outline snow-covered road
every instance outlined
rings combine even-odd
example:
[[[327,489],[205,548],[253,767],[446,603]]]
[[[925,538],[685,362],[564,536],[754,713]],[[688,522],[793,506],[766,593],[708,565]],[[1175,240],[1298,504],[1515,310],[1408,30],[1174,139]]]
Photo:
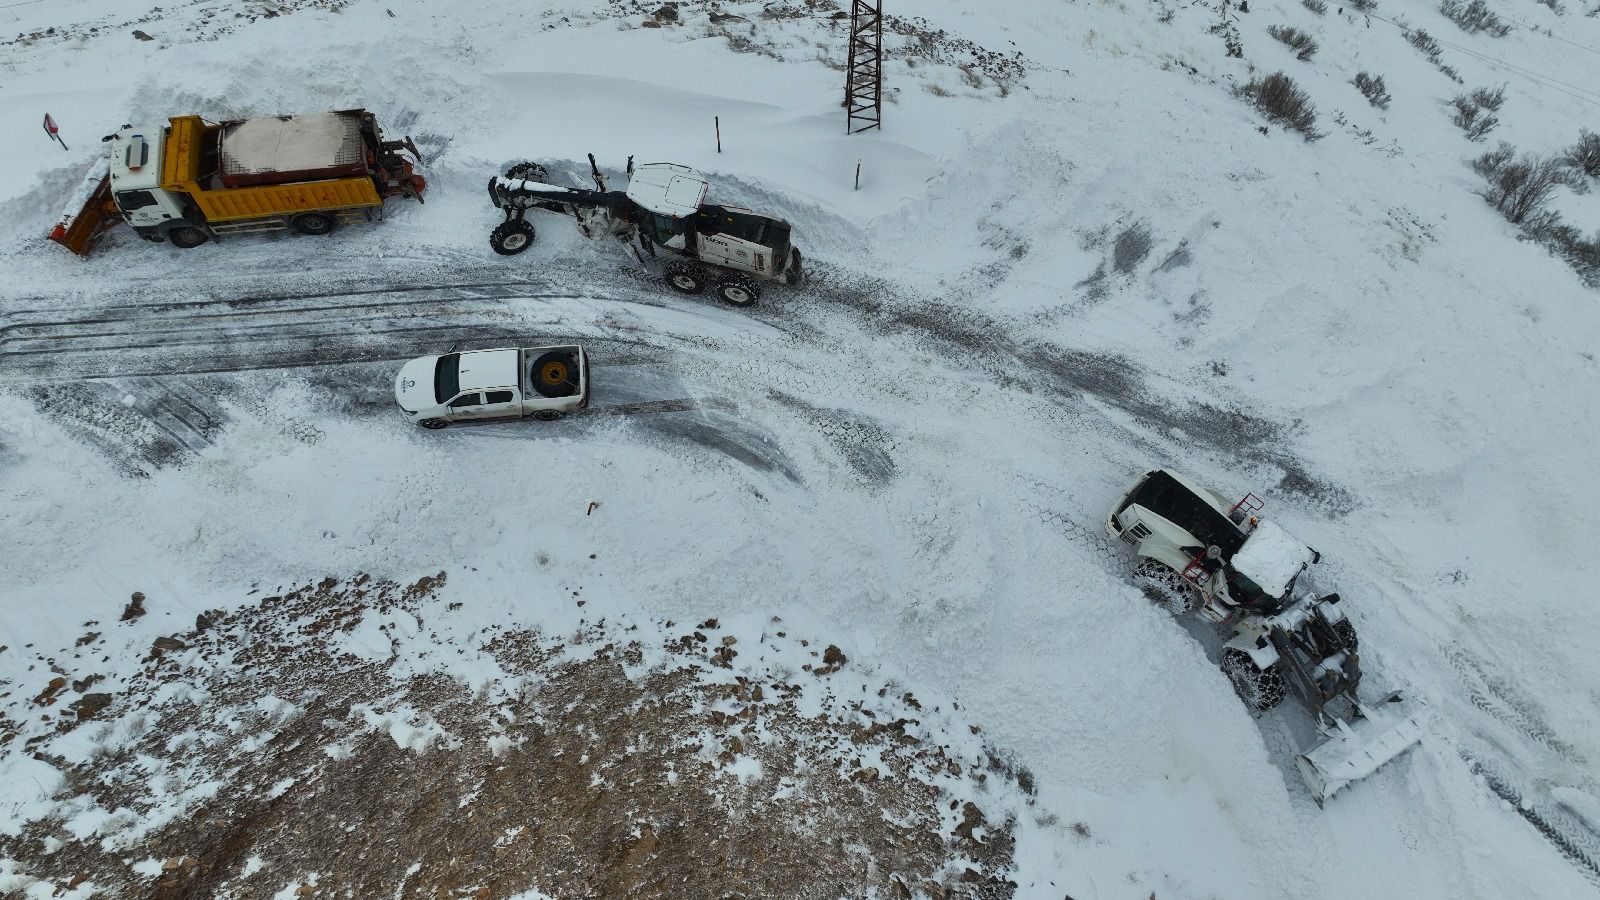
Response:
[[[828,19],[762,19],[759,4],[723,4],[746,18],[723,26],[769,50],[736,54],[698,6],[684,5],[688,25],[640,29],[641,14],[519,7],[497,22],[456,20],[420,2],[305,7],[244,27],[188,6],[139,25],[155,42],[108,35],[6,45],[3,124],[36,129],[36,108],[96,136],[133,116],[285,112],[365,105],[415,134],[428,157],[429,202],[329,237],[243,237],[185,252],[119,235],[84,262],[39,239],[94,145],[27,147],[1,178],[0,487],[5,529],[0,676],[8,741],[0,747],[6,834],[55,811],[47,768],[24,749],[55,726],[30,701],[70,655],[87,619],[111,619],[136,589],[154,613],[121,628],[95,673],[125,684],[153,638],[273,586],[366,572],[403,582],[448,569],[442,601],[468,598],[553,634],[595,615],[649,623],[782,620],[930,702],[953,702],[1036,779],[1037,793],[1017,834],[1018,897],[1583,897],[1600,892],[1600,673],[1592,654],[1594,479],[1600,307],[1559,262],[1515,240],[1472,192],[1458,162],[1473,151],[1418,88],[1374,126],[1405,149],[1399,156],[1338,130],[1311,146],[1258,124],[1223,88],[1238,73],[1197,18],[1162,27],[1143,11],[1074,6],[1067,21],[1023,3],[1036,31],[938,2],[926,14],[947,37],[1027,50],[1029,73],[1011,84],[909,52],[895,63],[888,130],[847,139],[840,133]],[[1307,723],[1290,709],[1253,721],[1215,668],[1215,644],[1170,621],[1132,588],[1098,524],[1117,495],[1153,464],[1268,498],[1268,512],[1324,552],[1317,582],[1349,600],[1373,694],[1402,687],[1433,706],[1431,733],[1416,751],[1318,810],[1287,762]],[[539,245],[513,260],[492,256],[484,178],[522,157],[575,173],[586,150],[615,170],[629,153],[704,167],[716,200],[776,211],[793,221],[813,279],[746,312],[670,292],[621,245],[587,242],[561,218],[538,216]],[[426,352],[579,338],[595,356],[596,407],[580,418],[420,432],[391,409],[393,364]],[[1336,70],[1377,38],[1328,17],[1316,97],[1361,118]],[[1438,76],[1396,35],[1383,35],[1382,64],[1423,84]],[[609,562],[603,585],[584,581],[582,612],[566,601],[593,552]],[[1249,29],[1313,14],[1288,2],[1244,22]],[[324,62],[310,78],[287,52],[310,45]],[[711,148],[710,116],[721,115],[727,152]],[[200,88],[172,76],[174,68],[215,75]],[[1281,68],[1264,36],[1248,49]],[[83,0],[82,23],[112,13]]]

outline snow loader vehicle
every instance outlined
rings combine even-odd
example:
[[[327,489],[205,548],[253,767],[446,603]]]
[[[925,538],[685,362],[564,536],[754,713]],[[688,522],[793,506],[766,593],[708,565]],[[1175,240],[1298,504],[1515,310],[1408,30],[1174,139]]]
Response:
[[[759,301],[764,281],[795,285],[803,279],[801,252],[792,245],[790,223],[743,208],[708,204],[709,179],[689,167],[670,163],[627,164],[628,182],[625,191],[609,191],[591,153],[589,159],[595,190],[552,185],[548,171],[538,163],[522,162],[490,180],[488,190],[492,202],[506,217],[490,234],[491,248],[500,255],[520,254],[535,242],[535,228],[526,218],[527,210],[540,209],[574,217],[586,237],[611,236],[627,241],[637,239],[640,249],[654,259],[660,251],[674,257],[664,267],[665,280],[675,291],[696,295],[712,284],[719,299],[734,306],[749,306]]]
[[[394,196],[421,200],[427,182],[414,171],[421,158],[412,140],[386,141],[373,113],[357,109],[212,123],[198,116],[171,117],[166,124],[128,125],[103,139],[110,151],[90,171],[48,238],[86,257],[102,234],[123,220],[145,239],[191,249],[224,234],[285,230],[314,235],[329,234],[338,224],[382,218],[385,202]]]
[[[1113,508],[1105,523],[1107,534],[1130,545],[1136,552],[1135,578],[1148,594],[1176,615],[1198,609],[1203,619],[1232,631],[1222,650],[1220,666],[1243,701],[1260,713],[1279,705],[1291,687],[1312,713],[1323,740],[1296,756],[1297,767],[1319,805],[1345,786],[1363,778],[1419,742],[1423,731],[1421,705],[1395,692],[1370,706],[1357,695],[1362,675],[1357,634],[1336,592],[1321,596],[1295,589],[1303,574],[1322,557],[1276,524],[1259,516],[1264,503],[1252,492],[1236,503],[1173,472],[1150,470]]]

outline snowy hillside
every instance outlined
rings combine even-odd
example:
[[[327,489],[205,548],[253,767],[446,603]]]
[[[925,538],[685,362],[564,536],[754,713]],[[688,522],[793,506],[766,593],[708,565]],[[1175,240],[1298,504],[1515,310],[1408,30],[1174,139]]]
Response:
[[[1583,538],[1600,530],[1600,298],[1584,255],[1600,238],[1600,181],[1569,168],[1544,207],[1561,218],[1508,222],[1472,162],[1506,140],[1520,153],[1558,158],[1600,125],[1600,8],[1575,1],[1491,0],[1496,26],[1470,33],[1425,0],[1136,3],[1102,0],[887,4],[884,129],[846,137],[841,100],[845,38],[834,0],[755,2],[232,0],[170,4],[56,0],[0,6],[0,523],[0,897],[482,897],[1555,898],[1600,896],[1600,668],[1594,607],[1600,568]],[[1318,808],[1291,762],[1311,723],[1293,704],[1253,717],[1217,669],[1218,641],[1203,624],[1175,622],[1130,582],[1131,556],[1102,532],[1106,512],[1140,474],[1158,465],[1266,505],[1266,514],[1321,551],[1314,587],[1340,593],[1360,633],[1365,695],[1403,689],[1432,711],[1422,745]],[[114,231],[84,260],[43,238],[114,129],[191,113],[219,119],[364,107],[423,151],[427,204],[391,201],[384,222],[314,236],[240,235],[185,251]],[[627,247],[536,212],[537,246],[510,259],[492,253],[486,179],[525,159],[588,188],[588,152],[618,182],[627,159],[682,162],[710,175],[713,199],[789,219],[810,278],[745,310],[674,292]],[[577,342],[593,355],[594,402],[582,416],[422,431],[394,409],[393,378],[403,360],[448,350]],[[1238,90],[1283,71],[1314,108],[1316,141],[1263,116]],[[1361,71],[1384,79],[1386,108],[1351,83]],[[60,123],[66,151],[39,130],[45,112]]]

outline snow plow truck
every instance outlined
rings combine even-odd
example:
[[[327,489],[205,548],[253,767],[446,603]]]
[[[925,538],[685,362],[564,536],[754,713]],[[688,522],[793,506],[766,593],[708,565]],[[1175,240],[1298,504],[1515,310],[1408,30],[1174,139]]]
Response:
[[[1264,504],[1252,493],[1233,504],[1223,495],[1166,470],[1148,471],[1113,507],[1105,523],[1107,535],[1130,545],[1138,556],[1133,575],[1147,594],[1177,616],[1198,609],[1201,618],[1231,632],[1222,650],[1220,666],[1242,700],[1258,713],[1276,707],[1291,689],[1312,713],[1322,740],[1296,755],[1296,765],[1319,805],[1342,788],[1369,775],[1420,742],[1425,712],[1418,702],[1394,692],[1372,705],[1358,697],[1362,671],[1357,634],[1336,593],[1319,596],[1305,588],[1303,574],[1322,557],[1278,525],[1258,515]]]
[[[287,230],[314,235],[327,234],[343,223],[381,219],[386,200],[396,197],[421,199],[427,183],[415,170],[421,158],[412,140],[386,141],[372,112],[357,109],[212,123],[198,116],[173,117],[165,124],[126,126],[103,139],[110,151],[90,170],[48,238],[85,257],[103,233],[123,220],[145,239],[190,249],[225,234]]]

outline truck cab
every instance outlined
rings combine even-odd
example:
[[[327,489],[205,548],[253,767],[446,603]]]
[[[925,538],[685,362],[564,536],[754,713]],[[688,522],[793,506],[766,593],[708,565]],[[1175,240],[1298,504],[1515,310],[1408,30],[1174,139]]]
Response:
[[[586,407],[589,399],[589,361],[581,345],[532,348],[503,348],[420,357],[404,365],[395,380],[395,398],[403,413],[423,427],[437,430],[456,422],[531,417],[549,421],[559,419],[569,412]]]
[[[127,126],[107,138],[110,148],[110,177],[112,198],[125,221],[143,236],[157,240],[163,223],[185,219],[184,207],[180,198],[161,188],[161,178],[167,126],[162,123],[141,127]]]

